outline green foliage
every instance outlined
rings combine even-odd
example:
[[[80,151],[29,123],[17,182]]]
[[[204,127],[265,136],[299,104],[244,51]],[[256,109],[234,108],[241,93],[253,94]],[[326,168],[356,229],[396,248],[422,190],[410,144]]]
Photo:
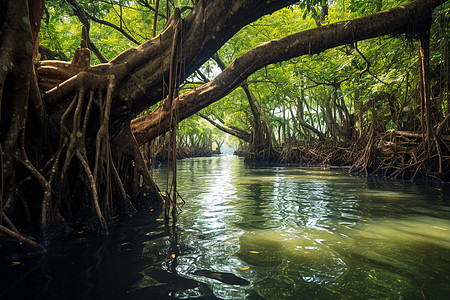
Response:
[[[81,7],[91,16],[114,25],[120,28],[140,43],[152,38],[154,13],[150,8],[142,6],[138,1],[123,0],[107,1],[99,1],[77,0]],[[63,52],[71,59],[75,50],[79,45],[81,37],[81,24],[79,20],[75,15],[70,5],[65,1],[50,0],[45,2],[48,14],[44,15],[44,21],[41,26],[40,39],[41,44],[53,50]],[[127,49],[137,46],[134,42],[127,38],[122,33],[108,25],[100,24],[91,20],[89,35],[91,40],[107,59],[111,59]],[[166,21],[161,15],[165,15],[166,7],[166,1],[161,1],[157,26],[157,34],[163,29]],[[98,59],[93,54],[91,63],[96,64],[100,63]],[[185,5],[188,1],[180,1],[176,4]],[[49,22],[44,22],[47,17]]]
[[[71,58],[75,50],[79,45],[81,37],[81,27],[77,21],[76,17],[70,16],[63,11],[57,12],[56,7],[48,7],[49,19],[48,23],[43,22],[41,25],[40,36],[40,44],[45,46],[53,50],[66,54],[66,56]]]
[[[406,106],[417,107],[419,103],[417,86],[418,78],[417,41],[413,38],[402,35],[377,38],[325,51],[317,55],[300,57],[280,64],[271,65],[254,73],[248,80],[250,88],[257,97],[274,136],[280,144],[288,137],[302,138],[299,133],[311,134],[306,130],[298,128],[297,115],[298,101],[303,100],[303,117],[305,121],[333,138],[340,138],[325,129],[330,126],[325,117],[327,107],[326,103],[330,103],[331,114],[338,126],[346,126],[349,117],[345,113],[358,115],[358,109],[363,109],[363,123],[356,126],[362,130],[368,126],[373,114],[387,129],[399,129],[403,120],[400,110]],[[362,16],[399,5],[406,1],[378,1],[343,0],[332,2],[313,0],[305,0],[296,5],[283,9],[263,18],[244,28],[218,52],[221,57],[228,65],[235,58],[264,42],[326,23],[332,23]],[[228,120],[228,124],[251,130],[251,115],[245,95],[242,91],[237,90],[209,108],[211,114],[215,115],[220,114],[223,119]],[[446,53],[448,64],[449,25],[448,3],[435,16],[437,25],[433,25],[431,44],[437,51],[433,51],[431,58],[432,63],[440,65],[439,72],[443,78]],[[444,90],[440,96],[440,106],[443,111],[448,111],[448,91]],[[328,13],[323,22],[317,22],[318,16],[325,7]],[[375,98],[379,100],[372,111],[371,101]],[[333,93],[336,93],[336,99],[333,104]],[[368,60],[370,68],[366,69]]]

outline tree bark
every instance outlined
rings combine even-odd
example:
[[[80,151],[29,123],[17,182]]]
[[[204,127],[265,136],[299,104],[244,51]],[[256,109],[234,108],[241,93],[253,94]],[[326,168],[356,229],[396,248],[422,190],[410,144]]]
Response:
[[[24,176],[30,176],[43,186],[44,192],[49,192],[49,186],[44,187],[45,183],[33,163],[28,158],[25,151],[25,129],[29,112],[38,112],[38,107],[28,110],[29,104],[34,102],[35,95],[32,91],[32,85],[35,80],[32,63],[34,50],[33,39],[30,22],[30,17],[27,0],[19,0],[0,4],[0,29],[1,33],[0,58],[0,158],[1,167],[0,214],[7,216],[9,208],[17,205],[16,199],[21,199],[21,195],[17,189],[17,182],[22,180]],[[3,234],[14,240],[18,241],[26,239],[7,230],[3,230]],[[30,215],[30,219],[38,216]]]
[[[267,14],[296,2],[296,0],[270,0],[266,1],[254,0],[233,0],[211,1],[199,0],[193,10],[182,22],[182,35],[183,47],[179,62],[183,64],[183,77],[181,81],[186,78],[207,61],[227,41],[243,27],[248,24]],[[114,114],[116,118],[129,121],[136,116],[143,110],[165,98],[163,87],[163,82],[168,82],[170,62],[170,52],[175,26],[170,24],[167,29],[155,38],[135,48],[125,52],[110,62],[113,63],[123,63],[137,53],[144,51],[147,55],[141,64],[130,70],[130,74],[121,83],[117,97],[121,103],[127,104],[126,110],[122,104],[118,106]]]

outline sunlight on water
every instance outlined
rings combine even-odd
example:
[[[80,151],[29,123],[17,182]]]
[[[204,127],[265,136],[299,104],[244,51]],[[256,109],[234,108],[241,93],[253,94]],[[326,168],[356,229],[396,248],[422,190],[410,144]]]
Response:
[[[352,230],[344,230],[340,233],[332,232],[310,228],[305,228],[301,231],[284,232],[268,230],[257,230],[253,232],[247,232],[239,238],[240,245],[239,256],[251,264],[256,265],[275,264],[282,259],[310,261],[310,259],[324,261],[331,258],[334,264],[338,258],[337,254],[351,251],[369,256],[391,252],[391,248],[373,247],[375,245],[388,245],[395,246],[397,251],[402,252],[414,247],[433,246],[450,249],[450,221],[428,217],[412,217],[407,219],[393,220],[381,220],[356,224]]]
[[[300,296],[326,299],[369,296],[385,298],[396,294],[405,297],[421,298],[424,291],[429,292],[428,287],[435,277],[446,273],[450,268],[445,251],[449,254],[450,230],[447,205],[438,210],[444,214],[437,218],[435,207],[430,207],[422,190],[416,187],[381,181],[382,186],[374,185],[362,178],[348,176],[345,170],[329,170],[270,167],[258,168],[243,168],[238,159],[227,157],[224,161],[216,161],[214,173],[221,175],[208,183],[200,193],[195,195],[195,202],[204,205],[201,210],[196,203],[195,215],[190,213],[191,203],[187,204],[186,210],[180,221],[192,223],[196,219],[193,233],[198,235],[198,240],[186,242],[204,250],[195,252],[186,263],[215,271],[230,272],[254,282],[251,291],[246,288],[227,290],[230,287],[209,279],[202,279],[211,286],[215,294],[225,298],[244,298],[256,291],[258,297],[270,299],[296,299]],[[440,271],[430,268],[429,262],[443,266]],[[195,187],[201,189],[203,184],[197,177]],[[212,224],[222,224],[211,231]],[[186,271],[185,277],[196,278]],[[434,290],[432,294],[441,295]]]
[[[411,243],[422,244],[432,244],[443,248],[450,249],[450,220],[421,216],[393,219],[386,219],[368,223],[354,228],[354,232],[352,234],[356,238],[364,238],[387,242],[396,243],[413,244]]]
[[[369,190],[362,192],[359,194],[363,196],[374,197],[378,197],[392,199],[409,199],[416,196],[407,193],[391,191],[379,190]]]
[[[386,295],[393,293],[411,295],[419,299],[418,288],[414,282],[433,282],[432,278],[438,276],[448,277],[450,241],[450,221],[428,217],[412,217],[406,219],[394,220],[392,219],[357,223],[352,230],[345,230],[339,233],[309,228],[294,232],[285,232],[266,230],[244,233],[239,240],[240,248],[236,255],[253,268],[279,270],[272,272],[271,278],[263,279],[265,287],[258,292],[263,296],[268,297],[294,298],[305,291],[301,288],[293,292],[292,287],[317,285],[314,291],[327,298],[342,294],[345,287],[350,284],[355,286],[356,290],[346,291],[347,296],[358,297],[368,292],[372,295]],[[353,281],[355,275],[348,279],[350,273],[358,274],[359,282]],[[286,280],[293,284],[281,288]],[[446,255],[438,255],[439,251],[447,250]],[[433,265],[435,259],[439,264]]]
[[[247,165],[239,158],[231,156],[210,157],[178,161],[178,190],[186,202],[175,224],[165,222],[159,211],[146,212],[116,222],[111,229],[111,235],[103,239],[84,237],[61,244],[43,259],[7,263],[0,271],[4,278],[0,282],[0,299],[25,298],[33,291],[47,298],[106,299],[196,299],[401,299],[446,299],[450,291],[450,191],[448,187],[435,187],[375,178],[350,177],[346,170],[332,169]],[[166,168],[155,169],[155,178],[162,191],[165,191]]]

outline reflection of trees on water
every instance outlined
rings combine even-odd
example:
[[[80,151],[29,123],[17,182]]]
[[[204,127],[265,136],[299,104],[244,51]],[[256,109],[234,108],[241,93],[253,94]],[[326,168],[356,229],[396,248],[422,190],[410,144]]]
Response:
[[[448,249],[442,249],[443,255],[436,254],[435,245],[420,245],[416,242],[394,242],[389,236],[395,227],[417,228],[424,220],[405,220],[405,223],[391,224],[374,216],[380,215],[389,216],[398,215],[397,208],[401,208],[406,201],[403,189],[386,182],[368,182],[364,179],[334,176],[332,172],[320,172],[279,168],[263,169],[247,168],[238,163],[226,163],[218,161],[213,170],[197,178],[194,187],[198,197],[182,219],[183,227],[193,231],[190,237],[182,236],[179,243],[186,248],[180,251],[181,256],[177,270],[182,274],[187,274],[195,268],[233,273],[252,282],[252,288],[258,292],[260,297],[275,299],[301,296],[305,298],[341,299],[342,295],[357,298],[397,294],[406,296],[423,283],[428,286],[450,268],[445,259],[448,255]],[[436,232],[444,232],[441,228],[447,228],[446,224],[429,223]],[[383,230],[388,230],[386,236],[369,238],[368,232],[379,233]],[[434,259],[442,268],[437,271],[431,267]],[[211,284],[215,292],[224,290],[220,285]],[[417,199],[408,199],[411,208],[417,204]],[[394,203],[384,196],[398,196]],[[240,271],[240,267],[249,267],[244,271]],[[393,214],[384,214],[391,209]],[[199,240],[192,240],[193,235]]]
[[[234,185],[239,196],[234,205],[235,207],[235,215],[233,218],[233,224],[239,228],[246,230],[265,229],[277,227],[276,222],[270,210],[270,197],[268,197],[271,188],[265,183],[252,183],[242,184],[237,181]]]
[[[272,180],[273,188],[271,195],[271,210],[277,213],[283,227],[294,228],[302,228],[306,227],[315,228],[323,228],[325,229],[336,226],[336,220],[339,219],[343,220],[350,219],[354,221],[360,218],[358,211],[358,200],[349,190],[348,181],[343,180],[342,177],[336,176],[329,172],[324,176],[322,171],[315,172],[313,171],[298,170],[294,171],[288,169],[280,173]]]
[[[143,278],[134,285],[134,297],[140,298],[145,297],[156,298],[160,297],[169,298],[185,298],[189,296],[202,296],[211,297],[211,299],[216,299],[208,285],[186,277],[186,264],[180,264],[179,258],[190,251],[180,241],[180,235],[183,231],[177,226],[175,221],[167,221],[166,219],[160,238],[154,240],[154,243],[147,243],[143,250],[143,255],[153,257],[154,263],[147,266],[141,271]]]
[[[319,296],[330,299],[339,298],[338,293],[320,286],[331,282],[345,274],[348,269],[347,263],[327,245],[320,242],[328,238],[332,235],[323,229],[337,225],[329,222],[336,222],[334,216],[340,216],[338,199],[343,200],[346,206],[351,208],[356,205],[356,199],[342,199],[344,191],[337,191],[334,183],[328,180],[314,179],[314,175],[303,176],[301,172],[292,174],[292,170],[287,170],[282,169],[257,170],[257,176],[247,184],[236,180],[240,195],[243,199],[240,204],[236,204],[237,212],[241,218],[239,226],[249,231],[240,237],[238,257],[257,270],[256,288],[261,296],[269,298],[274,298],[304,295]]]
[[[132,299],[141,299],[150,295],[163,298],[174,292],[180,293],[184,290],[196,288],[204,290],[204,295],[212,295],[206,291],[208,287],[194,280],[184,278],[177,273],[177,259],[180,254],[179,239],[179,229],[175,227],[164,225],[162,220],[158,220],[160,212],[139,213],[131,218],[125,217],[111,225],[111,235],[100,238],[86,233],[84,228],[80,228],[68,240],[52,245],[48,253],[36,258],[21,260],[20,268],[11,269],[10,277],[2,279],[0,287],[0,299],[121,299],[125,297]],[[176,255],[174,260],[171,256],[172,253]],[[12,273],[16,270],[17,274]]]
[[[111,229],[111,235],[100,239],[96,236],[86,235],[81,228],[76,234],[78,237],[65,242],[60,245],[53,245],[49,253],[39,258],[24,260],[17,269],[17,276],[13,275],[8,278],[2,278],[0,289],[0,299],[153,299],[184,298],[188,295],[216,299],[208,285],[191,278],[185,278],[182,267],[180,271],[179,257],[187,250],[180,243],[181,229],[175,224],[165,222],[159,218],[160,212],[152,213],[140,213],[132,218],[116,222]],[[3,285],[13,288],[8,290]]]

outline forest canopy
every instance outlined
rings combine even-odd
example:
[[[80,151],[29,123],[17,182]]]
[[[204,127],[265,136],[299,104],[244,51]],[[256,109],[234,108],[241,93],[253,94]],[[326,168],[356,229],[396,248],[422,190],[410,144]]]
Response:
[[[1,206],[0,239],[7,241],[8,247],[30,247],[40,249],[54,236],[73,222],[87,223],[100,233],[107,234],[109,222],[118,214],[128,214],[140,209],[162,206],[175,217],[177,212],[176,171],[167,192],[161,192],[153,180],[149,168],[154,166],[156,157],[171,159],[176,170],[176,158],[187,152],[208,153],[226,143],[249,159],[293,163],[350,165],[353,172],[365,174],[380,172],[389,176],[413,177],[420,173],[444,182],[449,180],[450,151],[449,40],[449,3],[441,0],[394,1],[322,0],[241,0],[237,1],[149,0],[97,0],[12,0],[0,2],[1,48],[0,52],[1,156]]]

